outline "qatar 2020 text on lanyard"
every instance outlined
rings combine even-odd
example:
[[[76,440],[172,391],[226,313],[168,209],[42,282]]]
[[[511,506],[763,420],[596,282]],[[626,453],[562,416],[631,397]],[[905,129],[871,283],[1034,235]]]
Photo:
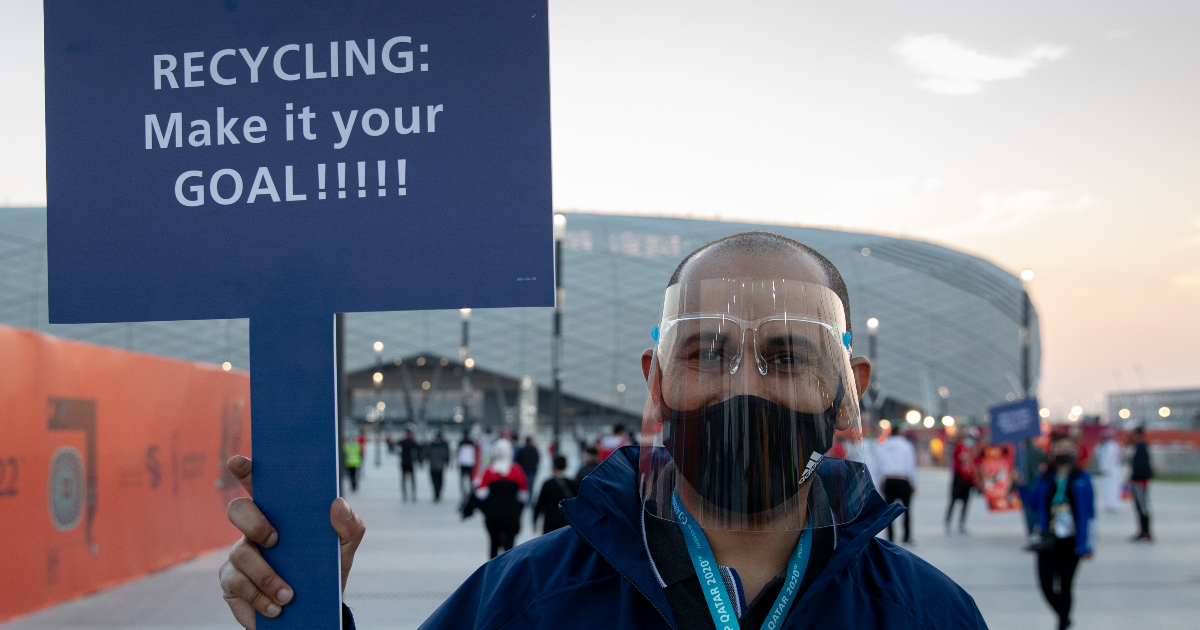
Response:
[[[720,630],[740,630],[740,626],[723,579],[720,575],[715,557],[703,531],[683,506],[677,494],[672,496],[672,504],[676,520],[683,531],[691,561],[694,567],[716,628]],[[784,619],[796,595],[808,563],[812,537],[812,527],[804,529],[788,565],[784,583],[762,627],[766,630],[776,630]]]

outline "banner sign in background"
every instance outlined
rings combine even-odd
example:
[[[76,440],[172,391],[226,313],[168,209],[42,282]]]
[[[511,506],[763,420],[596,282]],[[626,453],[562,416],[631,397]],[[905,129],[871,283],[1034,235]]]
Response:
[[[990,441],[994,444],[999,444],[1018,441],[1039,436],[1041,432],[1041,421],[1038,404],[1036,398],[1030,398],[1003,405],[996,406],[989,409],[990,427]]]
[[[258,627],[335,628],[341,624],[338,544],[328,518],[330,503],[339,493],[333,314],[338,312],[554,305],[547,0],[369,0],[341,1],[133,0],[117,4],[77,0],[45,0],[49,316],[54,323],[249,317],[253,377],[255,502],[281,534],[280,543],[262,554],[295,590],[295,598],[277,620],[258,616]]]
[[[249,376],[245,373],[54,338],[43,334],[0,326],[0,365],[22,367],[0,371],[0,568],[0,622],[168,567],[180,561],[234,543],[241,535],[226,521],[224,505],[243,493],[240,484],[223,468],[226,457],[250,448]]]
[[[294,301],[321,312],[553,305],[547,19],[545,0],[398,2],[389,0],[252,2],[135,0],[117,5],[76,0],[48,0],[45,4],[46,97],[50,321],[58,323],[247,317]]]

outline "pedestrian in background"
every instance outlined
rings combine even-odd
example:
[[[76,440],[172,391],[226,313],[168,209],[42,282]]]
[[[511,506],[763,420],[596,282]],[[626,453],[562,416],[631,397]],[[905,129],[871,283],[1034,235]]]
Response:
[[[450,458],[449,444],[445,441],[442,431],[438,430],[432,441],[424,447],[423,459],[429,463],[429,470],[434,496],[434,503],[440,502],[444,479],[444,470]]]
[[[495,439],[492,428],[488,426],[476,440],[477,452],[476,470],[475,472],[476,476],[481,475],[485,468],[492,460],[493,455],[492,451]]]
[[[479,482],[465,508],[463,518],[469,518],[477,507],[484,513],[485,523],[490,539],[490,558],[494,558],[504,551],[511,549],[520,530],[520,518],[522,510],[529,498],[527,480],[522,469],[513,463],[513,446],[507,439],[499,439],[492,445],[492,462],[481,474]]]
[[[355,440],[346,440],[343,444],[343,462],[347,471],[351,486],[351,492],[356,494],[358,486],[358,475],[362,460],[362,448],[359,441]]]
[[[1154,542],[1151,532],[1151,520],[1148,489],[1150,481],[1154,476],[1143,426],[1137,426],[1131,434],[1134,448],[1131,464],[1130,485],[1139,521],[1139,533],[1133,537],[1134,541]]]
[[[568,524],[559,507],[561,501],[572,498],[577,494],[577,489],[572,480],[566,478],[565,471],[567,465],[566,458],[562,456],[556,456],[552,463],[552,477],[543,483],[533,511],[533,521],[535,529],[539,516],[543,517],[543,526],[542,533],[547,534]]]
[[[903,434],[903,427],[899,421],[891,425],[890,434],[887,440],[876,449],[876,463],[883,478],[882,485],[882,493],[887,504],[899,502],[907,509],[916,490],[916,458],[915,449],[912,444]],[[906,510],[903,515],[903,543],[912,543],[910,529],[910,511]],[[889,522],[887,529],[889,542],[894,542],[893,525]]]
[[[1034,489],[1034,507],[1039,519],[1040,541],[1037,547],[1037,571],[1040,585],[1046,600],[1059,617],[1059,630],[1066,630],[1071,624],[1070,618],[1073,581],[1080,558],[1090,559],[1093,553],[1090,544],[1090,527],[1094,512],[1094,499],[1090,476],[1076,465],[1077,447],[1074,441],[1066,436],[1057,436],[1052,443],[1050,464]]]
[[[945,529],[947,534],[951,533],[952,515],[956,503],[962,502],[958,528],[960,533],[966,533],[965,522],[971,491],[974,486],[974,479],[975,471],[972,451],[971,447],[964,443],[962,432],[958,432],[955,436],[951,456],[951,465],[952,473],[950,495],[950,500],[945,517]]]
[[[1035,439],[1025,439],[1019,446],[1018,466],[1016,471],[1018,494],[1022,502],[1022,509],[1024,513],[1028,535],[1032,538],[1034,533],[1037,529],[1037,513],[1032,509],[1034,488],[1046,467],[1046,455]]]
[[[1122,448],[1116,438],[1118,433],[1114,427],[1108,427],[1104,429],[1103,440],[1098,449],[1099,468],[1103,476],[1103,500],[1106,511],[1115,512],[1120,510],[1121,499],[1120,494],[1122,482]]]
[[[596,446],[597,452],[597,461],[602,462],[613,452],[622,447],[631,443],[625,432],[625,428],[623,424],[615,424],[611,434],[603,437],[599,440]]]
[[[531,486],[535,482],[540,461],[540,452],[532,437],[527,436],[524,444],[516,453],[515,460],[525,473],[527,480]]]
[[[576,474],[575,481],[576,488],[580,487],[584,478],[596,469],[600,464],[598,457],[598,451],[595,445],[587,445],[582,452],[582,463]]]
[[[412,499],[413,503],[417,501],[415,478],[415,467],[419,465],[421,456],[421,446],[415,439],[412,430],[406,430],[403,438],[397,445],[400,453],[402,502],[409,502],[409,488],[411,485]]]
[[[472,478],[473,472],[476,462],[476,447],[474,443],[470,438],[469,432],[464,431],[456,452],[456,458],[460,473],[460,494],[464,499],[471,493],[472,487]]]

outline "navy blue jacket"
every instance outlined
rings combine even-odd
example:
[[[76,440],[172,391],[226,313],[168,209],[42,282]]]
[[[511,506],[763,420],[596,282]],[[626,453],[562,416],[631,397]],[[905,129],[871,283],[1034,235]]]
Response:
[[[637,446],[621,448],[584,480],[577,497],[563,502],[561,508],[571,525],[518,546],[480,567],[425,623],[422,628],[486,629],[553,628],[612,630],[678,628],[664,594],[651,569],[641,527],[642,509],[636,489]],[[838,543],[829,564],[791,609],[782,628],[831,628],[944,629],[987,628],[972,598],[947,576],[909,552],[874,536],[904,510],[898,505],[888,506],[873,492],[857,519],[837,530]]]
[[[1074,467],[1068,477],[1067,497],[1070,503],[1075,521],[1075,549],[1077,557],[1092,553],[1090,525],[1095,513],[1093,487],[1089,473]],[[1052,500],[1057,488],[1056,473],[1052,467],[1040,477],[1032,495],[1031,509],[1038,515],[1042,532],[1052,533],[1050,522],[1050,511]]]

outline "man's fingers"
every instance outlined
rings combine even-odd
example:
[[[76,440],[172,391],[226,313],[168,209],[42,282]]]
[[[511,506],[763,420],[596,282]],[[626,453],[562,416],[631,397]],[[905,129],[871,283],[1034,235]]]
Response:
[[[227,512],[229,520],[252,542],[267,548],[273,547],[278,540],[278,534],[250,498],[239,497],[232,500],[228,505]]]
[[[263,558],[255,545],[243,539],[234,546],[229,555],[229,565],[243,577],[249,580],[249,585],[243,584],[237,574],[229,577],[241,591],[231,591],[267,615],[272,605],[284,605],[292,601],[294,592],[275,572]],[[259,601],[252,589],[259,591],[267,600]]]
[[[354,513],[344,498],[338,497],[331,506],[331,524],[338,534],[340,543],[344,552],[348,547],[352,556],[365,534],[365,525],[361,517]]]
[[[331,505],[330,517],[332,525],[339,537],[342,574],[342,587],[344,591],[349,572],[352,566],[354,555],[365,534],[365,525],[361,517],[354,513],[344,498],[338,497]]]
[[[238,622],[244,627],[250,629],[254,628],[255,623],[254,614],[256,610],[266,616],[275,617],[281,613],[282,609],[280,605],[256,586],[251,578],[236,568],[231,562],[227,561],[220,569],[221,584],[224,598]]]
[[[224,595],[224,598],[232,613],[239,625],[248,630],[256,630],[256,618],[254,609],[247,603],[235,597]]]
[[[252,474],[252,460],[243,456],[236,455],[227,460],[227,469],[236,477],[243,487],[251,496],[253,495]]]

